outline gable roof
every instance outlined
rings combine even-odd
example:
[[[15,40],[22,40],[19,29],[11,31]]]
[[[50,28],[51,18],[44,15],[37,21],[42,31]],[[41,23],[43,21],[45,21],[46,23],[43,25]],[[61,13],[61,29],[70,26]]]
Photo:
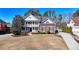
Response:
[[[52,18],[54,17],[49,17],[39,16],[35,16],[30,13],[28,14],[22,18],[25,19],[31,15],[33,16],[41,22],[39,23],[43,23],[42,24],[49,19],[50,20],[54,23],[56,23],[54,19]]]
[[[40,21],[41,19],[41,17],[39,16],[35,16],[30,13],[29,14],[23,17],[23,19],[25,19],[31,15],[33,16]]]
[[[53,18],[49,17],[42,17],[42,23],[43,23],[49,19],[52,21],[53,21]]]
[[[75,26],[79,26],[79,16],[78,16],[73,19],[73,20],[75,24],[73,25]]]
[[[6,22],[0,19],[0,23],[8,24]]]

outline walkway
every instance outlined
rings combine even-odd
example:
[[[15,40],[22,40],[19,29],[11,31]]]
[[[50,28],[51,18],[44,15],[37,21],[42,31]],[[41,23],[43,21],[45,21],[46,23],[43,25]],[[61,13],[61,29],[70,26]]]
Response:
[[[67,45],[69,49],[74,50],[79,50],[79,43],[76,42],[74,38],[73,38],[71,34],[67,33],[61,32],[57,34],[60,35],[61,35]]]

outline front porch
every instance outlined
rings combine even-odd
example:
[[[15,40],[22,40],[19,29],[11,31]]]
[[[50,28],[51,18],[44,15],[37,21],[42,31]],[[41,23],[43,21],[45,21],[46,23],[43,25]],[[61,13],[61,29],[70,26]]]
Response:
[[[26,27],[25,30],[25,32],[30,32],[37,33],[39,31],[39,27]]]

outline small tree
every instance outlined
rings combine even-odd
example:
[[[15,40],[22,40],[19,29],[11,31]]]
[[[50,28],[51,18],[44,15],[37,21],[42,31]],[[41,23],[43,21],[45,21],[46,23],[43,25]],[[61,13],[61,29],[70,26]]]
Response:
[[[20,35],[23,28],[24,23],[24,19],[19,15],[16,15],[13,19],[12,26],[12,30],[13,34],[18,35]]]

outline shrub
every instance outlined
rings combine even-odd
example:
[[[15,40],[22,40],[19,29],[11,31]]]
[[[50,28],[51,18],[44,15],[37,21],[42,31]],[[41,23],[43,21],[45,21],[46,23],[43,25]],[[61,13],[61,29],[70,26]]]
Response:
[[[46,32],[42,32],[38,31],[38,34],[46,34]]]
[[[37,34],[40,34],[40,31],[38,31]]]
[[[72,33],[72,27],[66,27],[62,29],[63,32]]]
[[[55,30],[55,34],[58,33],[58,30]]]
[[[21,34],[20,31],[13,31],[13,34],[16,35],[20,35]]]
[[[47,31],[47,34],[50,34],[50,31]]]
[[[21,32],[22,37],[23,36],[27,35],[27,33],[25,32]]]

